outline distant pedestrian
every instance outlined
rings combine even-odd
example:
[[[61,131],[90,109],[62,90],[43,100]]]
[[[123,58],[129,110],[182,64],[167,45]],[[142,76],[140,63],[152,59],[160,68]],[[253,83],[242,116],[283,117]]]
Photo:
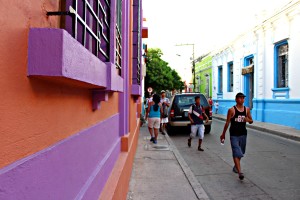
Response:
[[[150,141],[151,141],[155,144],[157,144],[158,132],[158,131],[160,127],[160,119],[162,111],[162,106],[160,102],[160,98],[159,95],[155,94],[154,94],[151,102],[149,102],[148,108],[146,114],[146,121],[148,118],[148,127],[151,137]]]
[[[227,118],[222,135],[220,137],[221,143],[224,143],[225,139],[225,135],[229,125],[231,123],[229,131],[230,131],[230,139],[232,151],[233,159],[234,163],[233,172],[238,173],[240,181],[244,179],[244,175],[242,172],[240,162],[242,157],[244,156],[246,149],[247,134],[246,123],[247,122],[251,124],[253,123],[252,117],[249,108],[244,106],[245,97],[247,97],[242,93],[237,93],[235,98],[236,102],[236,106],[234,106],[228,110]]]
[[[213,105],[213,101],[211,96],[210,95],[208,102],[211,108]]]
[[[161,93],[161,98],[160,102],[161,102],[163,109],[162,107],[163,111],[161,117],[161,131],[164,136],[167,132],[166,131],[166,127],[168,123],[168,109],[170,105],[170,101],[166,96],[165,90],[162,90]]]
[[[188,115],[191,122],[191,132],[190,136],[188,140],[188,146],[191,147],[191,142],[193,137],[194,139],[197,135],[197,131],[198,133],[199,138],[198,149],[200,151],[204,151],[201,146],[202,146],[202,140],[203,142],[205,128],[204,123],[204,117],[207,123],[208,121],[208,117],[205,113],[205,111],[203,107],[201,106],[200,97],[201,96],[196,96],[195,99],[195,104],[193,104],[190,108],[188,112]]]
[[[215,110],[215,114],[218,114],[219,104],[217,100],[214,104]]]

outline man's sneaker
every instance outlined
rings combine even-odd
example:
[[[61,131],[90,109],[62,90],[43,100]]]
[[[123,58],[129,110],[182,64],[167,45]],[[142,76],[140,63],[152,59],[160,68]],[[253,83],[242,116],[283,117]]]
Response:
[[[157,140],[154,139],[153,143],[156,144],[157,144]]]
[[[191,139],[189,137],[188,142],[188,147],[191,147]]]
[[[238,171],[235,165],[232,170],[234,173],[238,173]]]
[[[153,137],[151,137],[150,142],[154,142],[155,138]]]
[[[239,174],[239,179],[242,180],[244,180],[244,174],[242,173]]]
[[[198,151],[203,151],[205,150],[200,147],[202,146],[198,146]]]

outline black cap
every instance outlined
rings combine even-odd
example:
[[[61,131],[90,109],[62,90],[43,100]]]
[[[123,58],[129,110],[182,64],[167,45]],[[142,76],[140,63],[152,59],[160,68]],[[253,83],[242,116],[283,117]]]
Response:
[[[247,96],[242,93],[240,92],[236,94],[236,98],[241,97],[245,97]]]

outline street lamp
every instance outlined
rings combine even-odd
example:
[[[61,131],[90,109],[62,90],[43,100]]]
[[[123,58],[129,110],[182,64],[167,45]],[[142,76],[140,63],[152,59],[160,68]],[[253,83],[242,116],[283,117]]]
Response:
[[[192,46],[193,53],[192,56],[192,61],[193,59],[192,63],[192,67],[193,79],[193,84],[195,89],[195,59],[194,48],[195,44],[177,44],[174,46]]]

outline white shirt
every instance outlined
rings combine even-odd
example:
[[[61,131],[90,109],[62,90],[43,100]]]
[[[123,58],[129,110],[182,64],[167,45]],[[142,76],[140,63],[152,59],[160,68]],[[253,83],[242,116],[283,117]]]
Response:
[[[217,101],[214,105],[216,109],[217,107],[218,109],[219,104]]]
[[[165,97],[166,98],[161,99],[160,102],[163,103],[164,103],[164,102],[169,104],[170,102],[170,100],[169,99]]]

